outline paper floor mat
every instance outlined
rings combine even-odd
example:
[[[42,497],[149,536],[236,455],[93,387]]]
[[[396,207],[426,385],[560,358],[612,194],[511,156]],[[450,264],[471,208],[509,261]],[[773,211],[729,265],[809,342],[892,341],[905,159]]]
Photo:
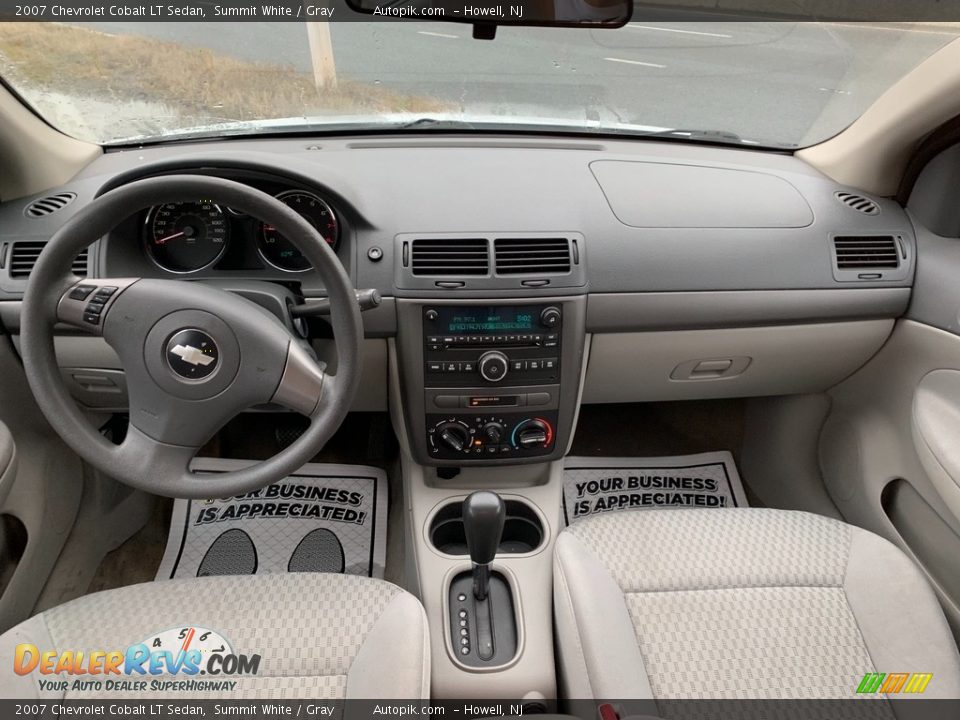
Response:
[[[635,457],[569,457],[565,458],[563,503],[566,524],[583,517],[616,510],[680,507],[744,507],[748,504],[733,457],[728,451],[721,451],[691,455],[643,458]]]
[[[382,470],[365,466],[309,464],[280,482],[257,491],[226,499],[175,501],[167,545],[156,578],[163,579],[232,574],[259,574],[303,571],[338,572],[382,578],[384,574],[387,526],[387,478]],[[249,466],[249,461],[198,458],[191,467],[197,472],[224,472]]]

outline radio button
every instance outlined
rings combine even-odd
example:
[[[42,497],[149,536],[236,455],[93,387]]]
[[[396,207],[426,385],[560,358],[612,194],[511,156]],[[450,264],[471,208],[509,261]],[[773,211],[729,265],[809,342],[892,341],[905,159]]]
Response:
[[[554,347],[558,345],[559,339],[559,335],[555,333],[551,334],[547,334],[544,338],[544,342],[543,343],[544,347]]]
[[[443,372],[453,373],[458,372],[459,364],[455,362],[447,362],[443,364]]]
[[[543,369],[551,370],[556,368],[557,362],[556,358],[549,358],[542,361],[543,365]]]
[[[439,362],[429,362],[425,365],[428,372],[443,372],[443,363]]]
[[[543,361],[534,359],[529,361],[527,366],[530,371],[537,371],[541,369],[541,365]]]
[[[471,373],[475,371],[475,363],[471,361],[468,361],[461,363],[461,371],[467,373]]]
[[[511,369],[514,371],[524,371],[524,360],[511,360]]]

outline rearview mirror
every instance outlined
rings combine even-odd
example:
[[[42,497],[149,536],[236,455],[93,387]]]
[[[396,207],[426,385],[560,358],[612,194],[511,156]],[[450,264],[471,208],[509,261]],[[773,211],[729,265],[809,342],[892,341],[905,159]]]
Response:
[[[633,0],[515,0],[513,2],[490,0],[347,0],[347,4],[357,12],[378,17],[424,21],[468,22],[477,25],[553,26],[566,27],[617,28],[627,24],[632,14]]]

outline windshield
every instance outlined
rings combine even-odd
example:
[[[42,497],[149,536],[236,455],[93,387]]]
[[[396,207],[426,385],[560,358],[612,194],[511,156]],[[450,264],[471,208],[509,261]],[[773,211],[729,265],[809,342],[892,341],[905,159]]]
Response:
[[[365,129],[446,129],[651,134],[790,149],[815,144],[843,130],[892,84],[960,33],[960,23],[892,24],[745,22],[630,24],[616,30],[537,28],[500,28],[494,41],[472,40],[470,25],[410,22],[254,23],[67,23],[0,23],[0,70],[6,82],[49,123],[72,136],[105,144],[144,142],[167,138],[304,131],[336,132]]]

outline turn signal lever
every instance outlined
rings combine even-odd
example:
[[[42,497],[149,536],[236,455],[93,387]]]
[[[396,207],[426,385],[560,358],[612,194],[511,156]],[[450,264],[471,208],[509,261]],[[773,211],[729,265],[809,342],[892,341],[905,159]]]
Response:
[[[296,318],[310,316],[322,316],[330,314],[330,303],[328,298],[309,301],[299,305],[295,305],[290,308],[291,315]],[[361,312],[378,307],[382,303],[382,298],[379,292],[375,289],[356,290],[357,301]]]
[[[477,491],[468,496],[463,503],[462,517],[469,553],[471,558],[473,575],[473,590],[475,598],[481,601],[487,598],[490,580],[491,567],[501,540],[506,514],[505,504],[498,494],[488,491]]]

